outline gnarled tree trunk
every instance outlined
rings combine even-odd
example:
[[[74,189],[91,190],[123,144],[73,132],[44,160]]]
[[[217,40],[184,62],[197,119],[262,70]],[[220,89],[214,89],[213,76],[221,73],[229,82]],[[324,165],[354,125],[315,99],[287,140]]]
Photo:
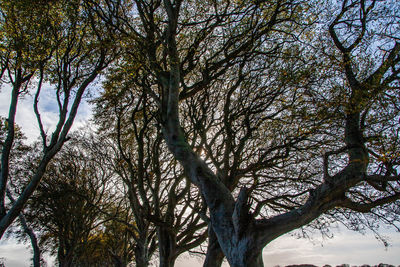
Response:
[[[136,266],[139,267],[148,267],[149,265],[149,259],[148,255],[147,244],[143,242],[138,242],[135,249],[135,258]]]
[[[205,261],[203,265],[203,267],[220,267],[223,261],[224,257],[224,255],[221,249],[214,231],[213,230],[209,225],[208,230],[208,244],[206,256]]]

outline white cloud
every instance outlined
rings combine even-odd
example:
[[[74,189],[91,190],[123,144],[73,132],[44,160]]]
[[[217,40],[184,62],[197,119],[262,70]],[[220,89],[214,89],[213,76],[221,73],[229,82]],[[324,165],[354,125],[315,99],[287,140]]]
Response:
[[[14,240],[2,240],[0,241],[0,245],[1,257],[5,257],[5,266],[10,267],[25,267],[30,265],[29,261],[30,263],[31,254],[29,250],[28,251],[25,245],[16,243]]]
[[[25,244],[19,244],[14,238],[10,238],[6,240],[0,240],[0,258],[5,258],[5,267],[23,267],[30,266],[32,262],[32,253],[29,246],[30,243],[28,242]],[[48,266],[55,266],[54,261],[55,263],[54,257],[49,256],[46,252],[42,256],[46,262]]]
[[[320,266],[327,264],[334,266],[345,263],[359,266],[363,264],[375,265],[380,263],[397,264],[400,262],[400,256],[398,252],[400,247],[400,234],[392,230],[386,233],[392,236],[392,246],[386,250],[381,242],[376,240],[374,236],[370,233],[365,235],[347,230],[341,229],[341,231],[335,234],[334,238],[325,240],[321,243],[315,242],[313,243],[305,239],[295,239],[289,235],[285,235],[272,242],[264,250],[264,258],[265,266],[269,266],[307,263]]]
[[[23,132],[27,138],[29,143],[37,140],[40,136],[39,128],[33,108],[33,96],[29,95],[26,95],[20,99],[17,106],[16,123],[21,127]],[[44,129],[49,136],[55,128],[59,117],[58,110],[58,106],[55,97],[54,90],[50,87],[44,86],[42,93],[39,100],[39,109]],[[77,129],[85,124],[92,114],[91,107],[86,101],[82,101],[79,107],[78,113],[75,119],[72,129],[73,130]],[[11,97],[11,88],[4,84],[0,93],[0,115],[6,117],[8,116],[9,108]]]

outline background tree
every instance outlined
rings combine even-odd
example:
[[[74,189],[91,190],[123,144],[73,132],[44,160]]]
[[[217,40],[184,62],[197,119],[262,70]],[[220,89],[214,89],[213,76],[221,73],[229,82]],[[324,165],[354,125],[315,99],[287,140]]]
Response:
[[[117,50],[112,46],[111,37],[98,20],[87,12],[80,1],[53,1],[44,3],[40,1],[2,1],[0,6],[1,14],[1,71],[3,82],[11,85],[12,96],[8,118],[8,130],[2,149],[0,191],[0,237],[20,213],[23,207],[38,185],[48,163],[61,148],[66,139],[75,117],[81,100],[88,86],[113,59]],[[5,198],[10,170],[18,166],[10,166],[10,153],[15,137],[15,116],[17,109],[18,99],[28,92],[34,94],[34,104],[33,111],[36,116],[42,140],[42,158],[36,170],[32,172],[30,181],[20,195],[15,197],[15,202],[7,208]],[[54,96],[54,101],[59,117],[54,130],[50,136],[46,133],[40,113],[39,99],[43,92],[44,83],[51,85]]]
[[[124,217],[124,211],[121,212],[119,207],[119,216],[110,220],[104,221],[102,229],[97,230],[92,236],[93,240],[88,243],[89,248],[85,248],[81,261],[81,266],[104,266],[106,265],[119,267],[126,266],[134,261],[134,255],[136,244],[134,237],[138,234],[132,231],[132,227],[124,222],[130,222],[131,215],[127,213]],[[125,208],[129,211],[129,206]]]
[[[107,163],[106,151],[100,151],[98,141],[92,140],[93,136],[87,137],[80,135],[75,135],[48,166],[48,170],[28,205],[26,213],[31,226],[35,228],[38,233],[41,246],[57,256],[58,266],[99,266],[95,264],[100,263],[104,266],[125,266],[132,258],[127,255],[114,265],[113,259],[124,255],[118,255],[119,251],[111,249],[106,242],[111,242],[106,240],[98,240],[101,233],[120,241],[123,236],[123,231],[117,232],[109,221],[107,225],[103,223],[114,219],[107,216],[111,212],[119,214],[118,200],[116,194],[111,188],[112,184],[113,172]],[[133,230],[125,234],[126,241],[119,246],[126,246],[134,234]],[[97,252],[92,248],[96,245],[102,245],[96,248]],[[93,252],[97,253],[89,257]]]
[[[99,130],[102,136],[107,136],[111,146],[115,147],[116,154],[113,159],[115,169],[127,188],[127,195],[137,227],[137,248],[135,258],[137,266],[147,266],[157,247],[160,266],[173,266],[177,257],[181,254],[200,245],[207,238],[203,229],[206,224],[202,221],[198,211],[202,209],[202,202],[198,195],[193,192],[193,188],[175,162],[163,146],[161,132],[153,126],[155,122],[155,113],[151,106],[151,100],[139,90],[133,90],[123,83],[130,81],[126,79],[126,74],[130,73],[132,65],[124,59],[125,65],[120,65],[112,71],[104,85],[105,91],[101,98],[96,100],[96,121],[103,126]],[[125,88],[118,93],[121,87]]]
[[[18,222],[22,232],[20,235],[23,239],[28,238],[30,239],[33,252],[33,257],[32,259],[34,267],[40,266],[42,260],[41,255],[40,249],[38,243],[37,237],[33,230],[28,225],[25,217],[22,212],[18,217]],[[15,127],[15,139],[11,151],[10,157],[10,161],[14,164],[22,164],[25,153],[29,153],[32,148],[23,143],[26,138],[17,124]],[[6,119],[0,116],[0,143],[3,147],[4,140],[8,129],[8,123]],[[12,204],[15,200],[11,191],[8,188],[6,193],[10,203]]]

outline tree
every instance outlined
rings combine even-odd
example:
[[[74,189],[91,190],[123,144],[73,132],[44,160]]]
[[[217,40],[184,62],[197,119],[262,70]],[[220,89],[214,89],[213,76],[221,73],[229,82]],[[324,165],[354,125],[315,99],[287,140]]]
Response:
[[[34,267],[38,267],[42,265],[41,264],[43,260],[41,256],[41,251],[38,242],[37,236],[31,227],[30,228],[23,213],[19,213],[21,214],[18,216],[20,227],[23,232],[22,236],[27,235],[30,239],[33,252],[33,256],[32,261]],[[7,191],[7,196],[12,204],[15,201],[10,191]]]
[[[307,138],[298,143],[289,142],[279,150],[272,149],[275,145],[271,139],[264,140],[266,153],[260,152],[263,157],[248,153],[250,167],[254,163],[267,167],[265,157],[274,155],[275,151],[286,151],[292,157],[303,159],[298,167],[317,165],[316,170],[308,169],[307,177],[297,177],[292,174],[301,172],[302,168],[293,170],[296,164],[274,165],[276,169],[269,167],[274,174],[268,183],[263,183],[265,195],[261,195],[260,206],[252,207],[250,199],[253,191],[253,187],[243,186],[232,192],[213,165],[203,159],[190,143],[182,116],[183,100],[189,100],[208,89],[219,90],[212,86],[230,70],[243,68],[247,76],[258,69],[266,70],[257,63],[257,59],[271,60],[276,57],[284,66],[288,63],[280,49],[290,41],[293,48],[300,44],[297,33],[304,29],[302,24],[312,13],[307,3],[292,1],[274,1],[266,3],[213,1],[209,3],[198,3],[194,9],[185,1],[165,1],[135,1],[137,16],[120,20],[121,25],[111,20],[105,21],[125,34],[129,29],[133,41],[143,49],[132,51],[147,80],[139,84],[144,92],[150,95],[158,105],[159,113],[158,125],[162,128],[164,139],[173,155],[181,164],[192,183],[197,186],[207,204],[210,216],[210,224],[221,248],[231,266],[262,266],[261,251],[270,242],[284,233],[312,223],[325,214],[335,219],[342,215],[361,223],[361,213],[395,226],[399,219],[398,212],[399,189],[396,168],[399,163],[398,152],[398,96],[399,68],[398,22],[390,21],[384,3],[377,1],[342,1],[341,6],[333,15],[334,20],[322,29],[327,30],[335,47],[324,42],[323,60],[337,63],[327,70],[322,69],[314,76],[324,80],[304,85],[313,80],[297,78],[281,80],[283,87],[290,85],[288,93],[272,99],[274,103],[269,110],[278,110],[281,102],[294,99],[278,116],[274,117],[284,129],[289,126],[285,121],[300,118],[297,130],[307,132]],[[319,150],[308,150],[306,154],[311,157],[304,161],[302,149],[308,145],[309,139],[316,143],[321,137],[335,142]],[[325,99],[336,108],[335,113],[328,109],[328,114],[321,112],[321,106],[314,101]],[[371,27],[383,21],[387,27],[377,28],[379,39],[371,41]],[[325,115],[317,126],[321,131],[315,132],[308,127],[319,114]],[[260,76],[266,80],[278,82],[280,77],[268,72]],[[140,22],[139,26],[122,25],[130,20]],[[241,82],[233,93],[241,93],[245,88]],[[283,131],[281,136],[275,136],[279,141],[288,138]],[[244,122],[251,120],[249,114],[244,113]],[[382,120],[376,120],[376,114],[384,113]],[[243,179],[239,174],[232,173],[232,178]],[[334,133],[324,130],[328,127],[333,127]],[[258,217],[260,209],[264,206],[266,210]],[[275,153],[280,160],[288,157],[284,153],[282,157]],[[305,58],[306,63],[319,61]],[[104,9],[99,8],[98,13],[105,14]],[[196,127],[206,127],[202,121]],[[224,138],[229,138],[229,127]],[[336,75],[324,77],[329,72]],[[267,127],[272,120],[266,120]],[[376,133],[384,136],[377,138]]]
[[[33,230],[27,225],[26,219],[23,213],[20,213],[18,217],[20,226],[23,232],[22,236],[24,237],[27,235],[31,242],[33,253],[33,266],[36,267],[40,266],[41,260],[41,254],[40,249],[38,245],[37,237]],[[25,137],[17,124],[15,127],[15,140],[12,147],[10,157],[10,161],[14,164],[20,164],[22,161],[23,155],[27,153],[32,149],[23,143]],[[4,140],[8,129],[8,123],[6,119],[0,116],[0,143],[3,147]],[[6,193],[11,205],[15,200],[12,193],[9,187]]]
[[[132,217],[129,213],[123,214],[125,213],[119,209],[119,213],[126,215],[125,217],[120,215],[116,218],[104,222],[103,228],[96,231],[91,237],[92,240],[86,245],[90,246],[84,249],[84,254],[81,258],[81,266],[112,266],[119,267],[128,266],[128,264],[134,261],[134,255],[136,243],[134,237],[138,234],[132,231],[132,227],[124,222],[130,222],[130,217]],[[128,206],[126,210],[129,210]]]
[[[99,20],[86,11],[82,1],[26,1],[2,1],[0,7],[1,33],[0,56],[2,82],[11,85],[12,96],[7,120],[8,128],[2,151],[0,187],[0,237],[20,213],[37,186],[45,172],[46,166],[61,148],[73,123],[81,100],[87,88],[111,62],[118,51],[111,41],[112,37]],[[15,118],[18,100],[28,92],[34,95],[34,103],[33,112],[35,113],[42,141],[42,158],[36,169],[30,175],[31,179],[19,196],[15,200],[11,206],[6,205],[6,192],[10,177],[10,170],[19,166],[10,166],[10,154],[15,137]],[[45,85],[50,85],[54,94],[54,101],[59,117],[54,130],[51,135],[47,133],[41,117],[39,99],[43,93]]]
[[[48,170],[28,204],[25,213],[31,226],[40,234],[39,238],[42,248],[47,248],[51,253],[56,254],[59,266],[96,266],[96,261],[108,266],[114,265],[112,259],[118,256],[118,250],[112,251],[104,238],[106,235],[119,241],[122,236],[122,232],[111,231],[113,225],[110,221],[114,218],[107,215],[112,212],[116,214],[120,213],[117,196],[110,188],[112,184],[113,172],[105,160],[107,160],[106,151],[98,150],[99,142],[91,136],[75,135],[48,166]],[[114,266],[125,266],[132,257],[124,258],[125,264],[119,263]],[[135,234],[132,230],[124,235]],[[99,240],[101,232],[104,240]],[[127,240],[133,236],[126,236]],[[93,248],[95,244],[100,246]],[[119,246],[127,245],[124,243]]]
[[[137,266],[148,266],[150,260],[157,249],[160,266],[173,266],[177,257],[181,254],[200,245],[206,238],[204,228],[206,224],[201,219],[202,215],[197,213],[203,206],[200,196],[193,191],[193,186],[186,180],[184,175],[162,143],[162,133],[156,128],[152,127],[156,122],[155,113],[151,106],[151,100],[144,94],[136,95],[141,92],[133,90],[124,84],[127,66],[119,66],[111,71],[105,84],[105,91],[101,97],[96,100],[96,121],[101,127],[99,131],[104,140],[110,140],[109,145],[115,149],[115,155],[109,160],[114,162],[114,168],[127,188],[127,198],[130,204],[131,211],[135,219],[137,236],[136,241],[135,261]],[[125,64],[129,65],[129,61],[124,59]],[[117,91],[118,99],[114,95]],[[126,88],[119,92],[121,87]]]

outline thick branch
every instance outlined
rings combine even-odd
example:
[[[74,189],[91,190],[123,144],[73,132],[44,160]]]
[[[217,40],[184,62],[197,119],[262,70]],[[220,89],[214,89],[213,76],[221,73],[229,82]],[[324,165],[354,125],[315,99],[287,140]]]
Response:
[[[386,197],[381,198],[371,202],[372,203],[362,203],[364,204],[354,202],[349,199],[346,199],[340,202],[339,204],[341,207],[350,209],[357,212],[366,213],[371,212],[372,209],[377,207],[380,206],[394,202],[400,199],[400,193],[396,193],[396,194]]]

